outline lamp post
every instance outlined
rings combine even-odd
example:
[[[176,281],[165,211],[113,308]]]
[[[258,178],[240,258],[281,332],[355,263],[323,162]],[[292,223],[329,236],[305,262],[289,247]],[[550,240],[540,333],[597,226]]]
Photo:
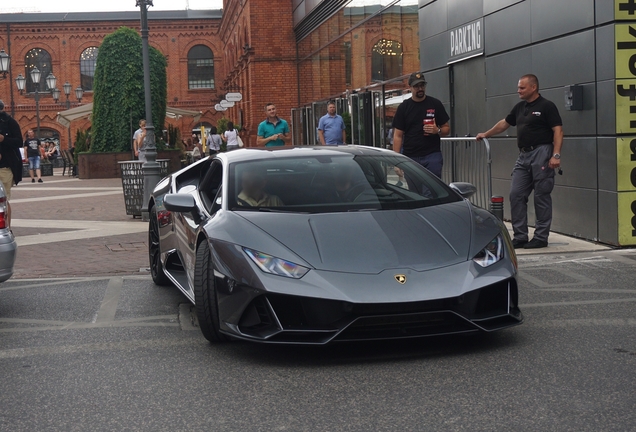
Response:
[[[150,84],[150,70],[149,55],[148,34],[149,32],[147,15],[148,7],[153,6],[152,0],[136,0],[136,6],[140,7],[142,50],[144,78],[145,101],[146,123],[146,134],[144,144],[146,160],[142,167],[144,178],[143,200],[141,212],[142,212],[142,220],[149,220],[148,206],[151,192],[160,180],[160,166],[156,161],[157,154],[156,151],[154,127],[152,121],[151,89]]]
[[[66,97],[66,109],[69,110],[71,106],[70,97],[72,86],[67,80],[63,86],[63,90]],[[75,89],[75,94],[78,101],[80,104],[83,96],[83,90],[80,86]],[[55,88],[52,91],[55,102],[58,102],[61,93],[59,89]],[[69,123],[68,130],[68,150],[72,147],[71,129]]]
[[[34,84],[35,88],[35,93],[34,91],[36,106],[36,111],[37,131],[36,138],[40,139],[40,125],[39,102],[39,98],[40,94],[39,89],[41,73],[35,66],[30,73],[31,79]],[[25,88],[26,78],[20,73],[16,79],[16,84],[21,94],[22,94]],[[47,84],[52,93],[56,82],[54,77],[51,72],[47,78]]]
[[[9,72],[10,60],[10,56],[6,53],[4,49],[0,49],[0,74],[2,74],[2,79],[6,79],[6,76]]]

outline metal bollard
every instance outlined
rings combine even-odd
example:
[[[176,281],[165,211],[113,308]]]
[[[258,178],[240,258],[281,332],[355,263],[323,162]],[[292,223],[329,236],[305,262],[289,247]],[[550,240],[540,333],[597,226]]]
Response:
[[[503,221],[504,201],[504,197],[500,196],[491,196],[490,210],[496,217],[502,221]]]

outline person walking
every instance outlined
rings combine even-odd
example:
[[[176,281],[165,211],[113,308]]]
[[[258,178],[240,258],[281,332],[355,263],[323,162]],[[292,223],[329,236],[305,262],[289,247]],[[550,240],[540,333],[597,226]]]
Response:
[[[22,162],[19,148],[23,148],[22,135],[19,124],[9,114],[4,111],[4,102],[0,99],[0,179],[5,190],[7,201],[7,213],[6,215],[7,227],[10,227],[11,219],[11,207],[9,202],[11,195],[11,189],[14,184],[17,185],[22,179]]]
[[[145,128],[146,124],[146,120],[142,118],[139,122],[139,129],[134,132],[133,139],[134,153],[137,158],[141,161],[146,162],[146,153],[145,142],[146,132]]]
[[[450,134],[449,116],[440,100],[426,95],[426,81],[423,73],[415,72],[409,76],[408,84],[411,89],[411,97],[403,101],[397,108],[392,124],[394,129],[393,138],[393,150],[398,153],[402,153],[409,157],[440,178],[442,174],[443,160],[441,149],[441,137]]]
[[[42,144],[40,140],[36,138],[33,130],[29,129],[27,132],[27,137],[24,143],[25,152],[26,152],[29,163],[29,172],[32,183],[35,183],[34,170],[37,176],[38,183],[43,183],[43,180],[41,178],[41,171],[40,166],[42,150]]]
[[[206,142],[206,145],[208,149],[209,155],[212,156],[216,155],[221,149],[222,139],[218,132],[217,128],[215,126],[211,126]]]
[[[561,151],[563,140],[562,120],[555,104],[540,95],[538,78],[531,73],[521,77],[518,82],[517,93],[522,101],[516,104],[508,115],[487,131],[476,135],[478,140],[502,133],[511,126],[517,126],[517,143],[520,152],[513,169],[510,194],[511,218],[514,236],[512,242],[514,247],[530,249],[547,247],[552,217],[552,206],[551,193],[554,187],[555,169],[560,168]],[[528,242],[528,227],[527,206],[528,198],[533,189],[536,219],[534,237]]]
[[[223,133],[222,139],[227,143],[226,147],[226,151],[230,151],[235,150],[239,148],[238,137],[238,131],[234,127],[233,122],[229,121],[227,124],[227,130]]]
[[[262,147],[283,146],[290,142],[289,127],[287,122],[277,116],[277,111],[276,106],[272,103],[267,103],[265,110],[267,117],[264,121],[259,124],[257,134],[257,146]]]
[[[336,107],[335,102],[329,101],[327,105],[327,114],[326,114],[320,118],[318,128],[319,140],[322,145],[338,145],[346,143],[346,134],[344,121],[340,115],[336,114]]]

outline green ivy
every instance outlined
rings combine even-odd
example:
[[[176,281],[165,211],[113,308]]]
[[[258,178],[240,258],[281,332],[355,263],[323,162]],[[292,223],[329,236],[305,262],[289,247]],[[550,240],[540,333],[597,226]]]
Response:
[[[145,105],[142,48],[142,39],[136,31],[127,27],[122,27],[105,37],[99,49],[96,65],[94,80],[91,152],[119,152],[130,151],[132,143],[131,129],[136,131],[140,119],[145,118]],[[159,138],[164,127],[167,102],[167,60],[157,49],[150,47],[149,51],[152,101],[152,118],[156,136]]]

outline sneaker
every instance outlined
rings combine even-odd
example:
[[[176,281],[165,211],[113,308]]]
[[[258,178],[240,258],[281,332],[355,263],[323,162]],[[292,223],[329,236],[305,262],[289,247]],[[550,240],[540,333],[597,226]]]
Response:
[[[38,183],[43,183],[43,180],[42,179],[38,179]]]
[[[547,241],[543,241],[536,238],[533,238],[532,240],[526,243],[524,247],[525,249],[529,249],[544,248],[548,246],[548,242]]]
[[[512,239],[512,244],[515,249],[520,248],[522,248],[529,242],[525,241],[516,239]]]
[[[35,179],[33,177],[32,179],[32,183],[35,183]]]

